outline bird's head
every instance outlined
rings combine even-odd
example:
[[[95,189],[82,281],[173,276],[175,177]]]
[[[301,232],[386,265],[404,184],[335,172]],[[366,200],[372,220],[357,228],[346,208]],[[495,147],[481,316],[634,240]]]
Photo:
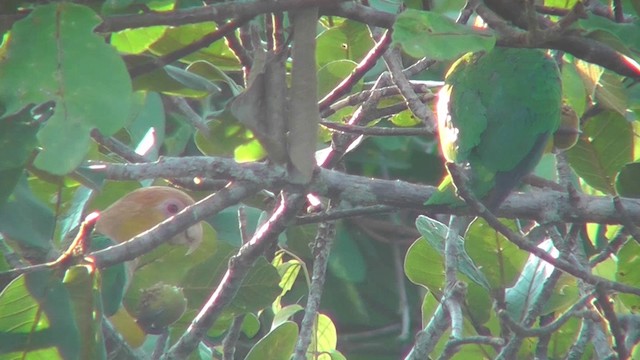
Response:
[[[135,190],[123,197],[101,212],[101,216],[96,225],[96,230],[119,243],[126,241],[145,231],[150,229],[165,220],[174,216],[190,205],[194,204],[194,200],[188,195],[180,190],[168,187],[154,186]],[[175,245],[188,245],[188,254],[192,253],[200,244],[203,236],[202,225],[197,223],[170,239],[169,243]]]

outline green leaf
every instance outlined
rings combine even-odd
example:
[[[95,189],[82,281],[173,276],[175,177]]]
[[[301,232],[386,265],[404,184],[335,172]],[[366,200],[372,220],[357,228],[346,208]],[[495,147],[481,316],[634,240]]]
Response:
[[[245,358],[245,360],[289,360],[294,350],[298,334],[298,327],[296,323],[292,322],[286,322],[275,329],[271,331],[254,345]]]
[[[497,289],[509,287],[515,282],[523,265],[527,260],[527,254],[521,250],[493,228],[482,219],[476,219],[470,226],[465,236],[465,248],[475,265],[482,270],[481,274],[486,277],[492,289]],[[504,219],[500,221],[512,230],[517,231],[517,227],[514,221]]]
[[[214,217],[208,221],[216,230],[218,238],[223,242],[236,247],[240,247],[243,243],[238,225],[238,210],[239,206],[231,206],[220,212]],[[247,233],[252,234],[256,231],[258,223],[262,210],[255,208],[256,207],[245,206],[244,209],[247,219],[247,228],[245,229]]]
[[[229,112],[226,110],[218,116],[207,123],[210,130],[206,137],[200,131],[196,132],[195,138],[195,142],[198,148],[203,154],[211,156],[234,156],[236,148],[255,142],[256,140],[252,132],[244,126]],[[241,153],[238,155],[243,155],[246,153]]]
[[[582,79],[589,95],[597,100],[597,102],[607,109],[613,110],[625,116],[628,103],[627,91],[622,83],[622,77],[599,66],[580,60],[575,62],[576,68],[578,73]]]
[[[584,83],[582,81],[574,63],[572,62],[565,62],[562,67],[561,77],[562,81],[563,97],[579,116],[583,114],[586,108],[587,100],[587,96]]]
[[[618,113],[611,111],[605,111],[589,120],[583,128],[583,133],[576,145],[566,152],[571,166],[582,179],[593,188],[608,194],[613,194],[615,176],[625,164],[632,161],[633,133],[631,125]]]
[[[507,304],[507,311],[513,320],[519,321],[523,319],[531,307],[539,301],[539,297],[542,293],[546,281],[555,269],[552,265],[533,255],[529,255],[528,259],[522,270],[516,283],[505,292],[505,300]],[[558,251],[554,248],[551,240],[547,239],[538,246],[554,257],[558,255]],[[574,302],[577,298],[577,292],[569,289],[563,289],[565,298]],[[551,304],[548,299],[544,299],[545,307],[545,314],[552,310],[549,306],[558,306],[558,301],[557,296]],[[558,290],[553,293],[558,295]],[[558,284],[555,289],[558,289]]]
[[[293,259],[286,262],[276,266],[278,272],[281,279],[279,285],[282,290],[280,296],[282,296],[292,289],[300,272],[303,265],[301,262],[295,259]]]
[[[15,241],[21,245],[36,248],[46,254],[52,247],[52,238],[55,225],[55,220],[53,212],[33,194],[26,180],[25,176],[18,183],[13,194],[3,206],[0,206],[0,225],[3,235]]]
[[[578,1],[579,0],[544,0],[544,6],[558,8],[562,9],[566,9],[568,10],[573,8]]]
[[[317,77],[318,77],[318,94],[321,98],[327,95],[332,90],[357,67],[357,63],[349,60],[337,60],[328,63],[319,69]],[[360,91],[363,82],[361,78],[357,83],[354,84],[354,91]]]
[[[79,331],[79,337],[81,346],[80,351],[80,358],[91,359],[106,359],[106,351],[102,334],[102,312],[100,296],[100,281],[95,270],[92,265],[76,265],[67,270],[63,279],[63,283],[69,293],[69,298],[73,311],[75,323]]]
[[[368,29],[365,24],[350,20],[346,20],[338,26],[333,27],[325,31],[318,36],[316,42],[317,49],[316,52],[316,60],[318,69],[332,62],[340,60],[350,60],[357,63],[362,60],[374,44]]]
[[[309,349],[309,353],[314,354],[321,354],[330,351],[336,350],[337,342],[337,330],[331,318],[324,314],[319,314],[317,320],[315,335]]]
[[[42,119],[37,118],[33,111],[43,106],[49,108],[48,112],[52,112],[54,108],[55,104],[51,102],[47,102],[37,107],[33,104],[27,104],[16,113],[7,115],[0,117],[0,170],[16,168],[22,168],[26,163],[37,145],[36,135],[41,126],[50,115],[43,115]]]
[[[255,314],[251,313],[247,313],[243,320],[242,328],[242,332],[249,338],[253,338],[259,332],[260,328],[260,322],[258,318]]]
[[[81,359],[81,339],[79,330],[74,321],[74,313],[68,291],[59,279],[53,275],[52,271],[44,270],[20,276],[11,282],[0,294],[0,306],[3,310],[0,314],[0,354],[10,354],[22,358],[39,355],[52,359],[62,358],[67,359]]]
[[[636,21],[631,23],[618,23],[600,16],[589,14],[587,18],[578,20],[575,27],[577,27],[587,32],[587,36],[588,36],[597,31],[607,32],[617,39],[619,44],[623,44],[628,47],[636,51],[640,50],[640,34],[638,29],[640,22]],[[631,51],[627,55],[631,56]]]
[[[231,90],[233,96],[237,96],[239,94],[243,91],[243,87],[239,85],[228,75],[218,67],[208,62],[204,61],[195,61],[188,66],[187,70],[192,73],[197,74],[211,81],[221,81],[227,84]]]
[[[437,251],[440,255],[444,255],[444,244],[448,231],[448,227],[436,220],[421,215],[416,220],[416,227],[422,236],[431,247]],[[471,279],[477,284],[490,291],[491,286],[483,273],[478,268],[471,258],[469,257],[468,253],[464,251],[464,247],[472,246],[470,244],[466,244],[463,238],[459,236],[459,242],[464,245],[458,260],[459,262],[459,266],[458,271],[464,274]]]
[[[426,57],[436,60],[447,60],[454,59],[467,52],[488,51],[495,47],[496,37],[492,34],[458,24],[453,20],[443,15],[436,13],[408,9],[397,16],[393,29],[392,40],[397,44],[401,45],[404,51],[411,56],[418,58]]]
[[[201,76],[178,67],[167,65],[165,69],[168,75],[188,88],[209,93],[217,93],[221,91],[220,87],[219,87],[212,82],[205,78]]]
[[[37,106],[31,104],[27,105],[16,113],[6,116],[0,118],[0,207],[3,205],[15,187],[29,158],[37,146],[37,140],[36,136],[41,126],[52,115],[54,103],[50,102]],[[33,112],[41,109],[45,113],[37,114]]]
[[[215,23],[211,22],[203,22],[195,24],[190,24],[168,28],[164,34],[160,39],[150,46],[151,51],[157,55],[164,55],[183,48],[188,45],[207,36],[216,31],[217,27]],[[225,41],[216,41],[204,48],[200,48],[194,52],[180,59],[181,62],[189,63],[202,60],[207,61],[219,67],[224,70],[240,70],[241,68],[237,58],[230,49]]]
[[[616,193],[621,196],[626,197],[636,198],[640,198],[640,182],[638,181],[640,178],[640,163],[637,162],[625,164],[616,177],[615,184]]]
[[[277,270],[261,256],[256,262],[247,275],[233,301],[227,309],[229,313],[236,315],[263,309],[271,304],[282,291],[278,285],[280,281]],[[211,290],[216,288],[227,269],[229,258],[237,253],[237,248],[220,241],[216,253],[209,257],[204,261],[190,269],[181,282],[185,294],[189,301],[189,308],[198,308],[210,295]]]
[[[282,324],[287,321],[296,314],[302,311],[304,311],[304,307],[298,304],[294,304],[283,307],[281,310],[274,314],[274,317],[272,322],[271,329],[275,329]]]
[[[331,273],[341,279],[351,282],[362,282],[366,275],[366,265],[362,253],[352,238],[348,228],[340,221],[336,226],[336,236],[328,262],[328,268]]]
[[[637,270],[640,265],[640,245],[635,241],[628,241],[620,250],[617,254],[617,262],[616,276],[615,280],[634,287],[640,287],[640,274]],[[623,303],[630,311],[635,312],[640,311],[640,297],[629,294],[618,294]]]
[[[133,54],[139,54],[144,52],[149,49],[150,45],[162,37],[167,29],[167,26],[152,26],[148,27],[145,27],[133,29],[127,29],[117,32],[111,33],[110,42],[119,52]]]
[[[121,263],[102,270],[101,273],[101,282],[100,291],[104,315],[108,317],[116,313],[122,303],[128,282],[125,264]],[[103,249],[116,244],[115,242],[104,236],[93,234],[91,242],[91,252]]]
[[[7,113],[12,113],[30,103],[40,103],[51,100],[57,102],[56,111],[37,135],[43,150],[35,159],[35,166],[56,175],[68,174],[78,166],[89,150],[90,132],[95,127],[107,136],[112,135],[126,122],[131,101],[131,84],[126,67],[114,48],[107,44],[92,30],[102,21],[90,8],[65,2],[36,7],[26,18],[18,21],[14,24],[3,60],[0,64],[0,102],[7,106]],[[32,76],[35,70],[41,76]]]
[[[152,160],[156,160],[165,137],[165,113],[163,103],[160,95],[154,92],[145,92],[139,91],[134,94],[135,109],[132,123],[126,127],[130,135],[132,144],[138,154],[140,154]]]

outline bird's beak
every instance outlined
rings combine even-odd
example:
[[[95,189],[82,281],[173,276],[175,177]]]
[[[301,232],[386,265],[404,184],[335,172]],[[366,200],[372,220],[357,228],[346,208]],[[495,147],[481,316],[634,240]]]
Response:
[[[200,245],[202,241],[203,236],[203,232],[202,225],[199,223],[192,226],[185,231],[184,235],[188,249],[186,255],[189,255],[195,251]]]

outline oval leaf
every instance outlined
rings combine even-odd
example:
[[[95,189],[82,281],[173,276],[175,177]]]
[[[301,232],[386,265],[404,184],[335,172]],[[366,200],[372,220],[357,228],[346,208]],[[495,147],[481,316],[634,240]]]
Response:
[[[394,25],[392,38],[394,42],[402,46],[403,50],[411,56],[418,58],[426,57],[436,60],[447,60],[456,58],[467,52],[486,51],[491,50],[495,45],[496,39],[493,34],[486,32],[481,32],[472,28],[458,24],[453,20],[443,15],[436,13],[409,9],[398,15]]]

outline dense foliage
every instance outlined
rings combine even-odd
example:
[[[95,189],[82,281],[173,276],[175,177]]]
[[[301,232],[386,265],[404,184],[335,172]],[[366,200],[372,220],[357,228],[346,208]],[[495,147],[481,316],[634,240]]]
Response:
[[[640,0],[595,1],[427,0],[269,0],[223,2],[204,0],[4,0],[0,2],[0,250],[0,321],[0,359],[29,358],[63,359],[146,358],[183,359],[421,359],[430,358],[487,359],[622,359],[640,353],[635,347],[640,338],[640,244],[640,166],[639,115],[640,107]],[[495,46],[542,49],[557,63],[562,85],[563,123],[535,169],[493,215],[457,182],[464,203],[453,206],[424,204],[447,172],[436,135],[435,99],[451,63],[468,52],[491,51]],[[67,253],[79,225],[92,210],[103,210],[134,189],[154,185],[179,187],[199,202],[122,245],[90,240],[88,233],[96,219],[90,217]],[[467,231],[463,250],[452,263],[445,250],[462,239],[448,236],[447,222],[450,215],[479,215]],[[205,239],[194,253],[166,241],[202,220]],[[528,83],[513,83],[510,89],[537,100]],[[122,262],[134,260],[135,273],[125,278]],[[492,113],[518,111],[510,103]]]

